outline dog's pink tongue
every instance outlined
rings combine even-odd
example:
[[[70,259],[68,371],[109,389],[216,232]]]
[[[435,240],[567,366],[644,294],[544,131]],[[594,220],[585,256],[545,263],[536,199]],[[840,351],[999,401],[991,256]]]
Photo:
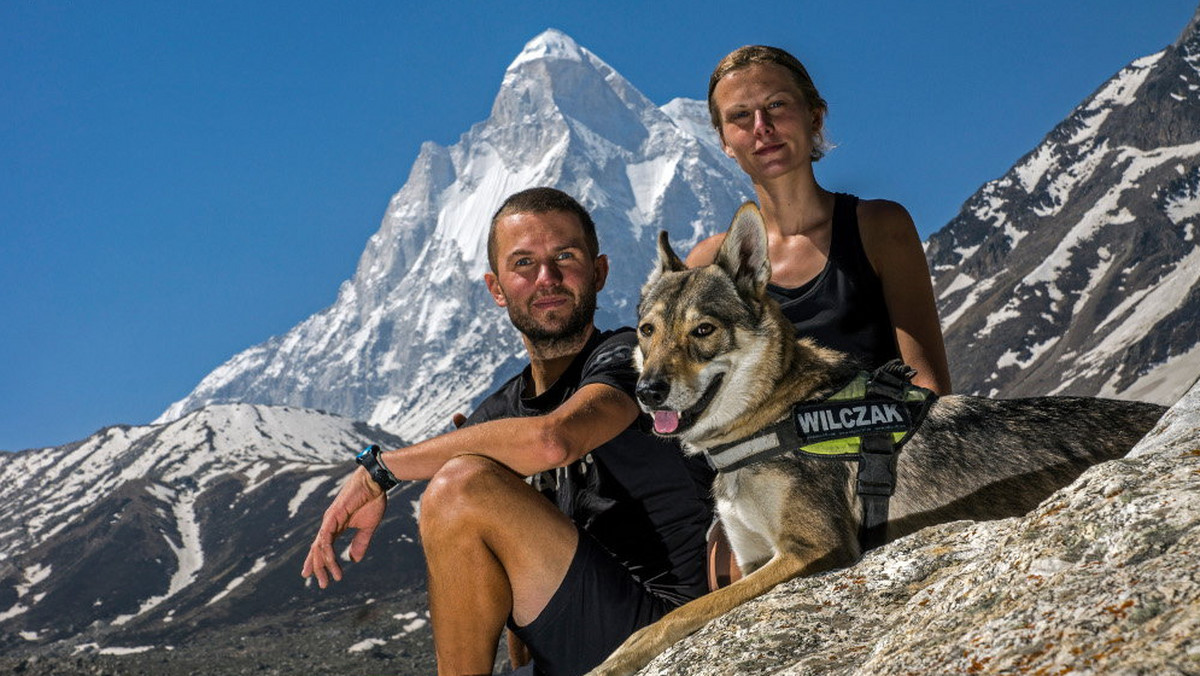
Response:
[[[677,429],[679,421],[679,413],[676,411],[662,410],[654,411],[654,427],[655,431],[661,434],[668,434],[673,432]]]

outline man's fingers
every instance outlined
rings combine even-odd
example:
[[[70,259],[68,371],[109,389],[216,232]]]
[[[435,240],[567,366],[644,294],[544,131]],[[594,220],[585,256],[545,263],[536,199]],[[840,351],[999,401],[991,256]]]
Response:
[[[325,589],[329,584],[330,576],[336,581],[341,581],[342,577],[341,571],[335,560],[322,557],[325,560],[318,560],[314,566],[314,573],[317,579],[320,589]]]
[[[365,554],[375,529],[381,521],[386,504],[386,494],[372,497],[369,490],[363,495],[361,485],[352,482],[345,484],[338,497],[325,513],[320,530],[311,546],[301,572],[304,578],[315,577],[320,588],[325,589],[331,580],[342,581],[342,570],[337,560],[334,544],[338,537],[349,528],[357,530],[349,547],[350,559],[357,562],[361,560]]]
[[[332,542],[322,536],[323,532],[312,545],[302,568],[302,577],[307,578],[315,576],[319,587],[324,590],[328,585],[331,576],[336,582],[342,580],[342,572],[337,562],[337,558],[332,546]]]
[[[364,557],[374,532],[374,528],[364,528],[357,531],[352,540],[349,550],[350,559],[355,562],[361,561]]]

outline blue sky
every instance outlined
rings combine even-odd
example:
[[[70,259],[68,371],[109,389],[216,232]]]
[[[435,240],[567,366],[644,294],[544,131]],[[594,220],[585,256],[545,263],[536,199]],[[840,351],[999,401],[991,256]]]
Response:
[[[839,146],[817,167],[825,187],[901,201],[913,214],[924,237],[942,227],[981,184],[1002,174],[1101,83],[1133,59],[1156,52],[1175,40],[1196,9],[1195,0],[840,2],[671,2],[354,2],[6,2],[0,8],[0,449],[16,450],[80,440],[107,424],[146,424],[229,357],[290,327],[332,303],[425,140],[448,145],[487,115],[505,69],[527,41],[548,27],[559,28],[606,61],[657,104],[679,96],[703,98],[708,74],[720,56],[745,43],[785,46],[805,62],[830,106],[829,136]]]

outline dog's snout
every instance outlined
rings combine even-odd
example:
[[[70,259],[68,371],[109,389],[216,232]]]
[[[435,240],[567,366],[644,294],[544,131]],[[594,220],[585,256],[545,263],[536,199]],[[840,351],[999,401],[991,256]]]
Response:
[[[667,381],[660,379],[643,379],[638,381],[635,392],[638,398],[643,404],[649,407],[656,407],[663,404],[670,392],[670,386]]]

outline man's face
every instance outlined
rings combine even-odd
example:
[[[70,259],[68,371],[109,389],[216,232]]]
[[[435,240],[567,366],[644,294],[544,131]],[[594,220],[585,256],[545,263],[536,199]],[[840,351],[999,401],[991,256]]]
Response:
[[[545,347],[570,342],[591,326],[596,304],[596,295],[603,287],[607,273],[607,260],[603,255],[593,259],[588,250],[582,227],[574,214],[558,211],[541,213],[514,213],[499,219],[495,229],[496,272],[484,275],[488,287],[498,305],[506,308],[513,324],[534,346]]]

